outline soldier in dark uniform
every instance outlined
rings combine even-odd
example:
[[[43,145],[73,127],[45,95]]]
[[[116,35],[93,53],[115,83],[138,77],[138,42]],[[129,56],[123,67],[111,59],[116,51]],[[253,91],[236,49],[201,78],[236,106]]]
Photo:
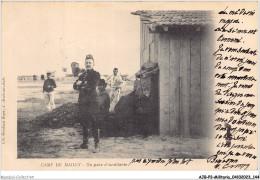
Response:
[[[80,75],[80,76],[73,86],[74,89],[79,91],[79,99],[78,97],[79,108],[80,122],[83,128],[83,142],[80,146],[80,148],[84,149],[88,149],[88,141],[89,131],[90,127],[92,129],[92,133],[94,137],[95,146],[95,150],[92,152],[96,152],[99,148],[99,137],[97,117],[98,113],[98,108],[97,95],[96,88],[99,82],[100,78],[100,73],[96,71],[93,69],[94,65],[94,60],[93,56],[90,54],[86,56],[85,62],[86,72]]]
[[[101,132],[101,136],[107,135],[108,137],[110,130],[109,112],[110,106],[110,98],[108,93],[106,90],[107,84],[104,79],[101,79],[98,85],[98,98],[97,96],[98,104],[98,118],[100,126]]]
[[[46,108],[47,106],[48,111],[52,111],[55,107],[54,96],[54,88],[58,87],[56,85],[56,84],[55,80],[51,78],[51,74],[49,71],[47,74],[47,79],[44,81],[43,90],[45,102]]]

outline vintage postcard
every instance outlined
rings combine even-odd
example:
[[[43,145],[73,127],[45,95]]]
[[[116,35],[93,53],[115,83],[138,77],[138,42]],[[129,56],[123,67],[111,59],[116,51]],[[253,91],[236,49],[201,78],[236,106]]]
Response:
[[[258,83],[258,2],[101,2],[18,2],[4,1],[1,5],[2,9],[1,32],[2,41],[1,100],[1,156],[2,170],[198,170],[237,171],[258,170]]]

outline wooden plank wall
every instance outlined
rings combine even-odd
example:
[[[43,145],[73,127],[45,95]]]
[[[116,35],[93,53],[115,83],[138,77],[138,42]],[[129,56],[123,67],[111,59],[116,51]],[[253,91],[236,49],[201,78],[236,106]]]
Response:
[[[149,31],[149,27],[141,21],[141,51],[140,55],[141,61],[141,65],[145,64],[144,63],[149,61],[158,62],[158,50],[157,52],[158,41],[155,41],[156,37],[158,40],[158,34],[154,33],[150,33]]]
[[[163,135],[170,134],[170,83],[170,68],[169,70],[170,63],[169,59],[170,59],[169,55],[170,51],[170,38],[169,34],[163,33],[162,32],[159,36],[158,53],[159,62],[158,63],[160,69],[159,86],[159,93],[160,105],[159,103],[160,109],[160,135]]]
[[[140,66],[142,66],[144,62],[143,61],[143,57],[142,59],[144,47],[144,37],[145,35],[143,29],[143,23],[144,22],[140,21],[140,35],[141,33],[140,40],[141,38],[140,43]]]
[[[172,33],[160,33],[159,38],[158,52],[160,75],[160,134],[181,135],[185,137],[197,135],[201,135],[201,129],[202,125],[201,118],[201,71],[201,38],[200,34],[191,34],[179,35]]]
[[[189,124],[190,118],[190,98],[191,94],[190,90],[191,86],[190,87],[191,74],[190,67],[191,69],[190,58],[190,35],[184,35],[186,36],[181,36],[181,46],[180,71],[181,82],[180,89],[180,113],[181,131],[181,135],[185,137],[189,136],[190,134],[190,122]]]
[[[211,40],[210,34],[205,32],[209,30],[202,29],[195,34],[186,35],[179,35],[167,32],[163,33],[150,33],[147,25],[141,23],[141,65],[148,61],[158,62],[160,70],[159,90],[160,106],[160,122],[159,127],[161,135],[172,134],[170,135],[195,136],[202,135],[207,136],[210,123],[212,120],[213,84],[212,71],[213,67]]]
[[[179,135],[180,133],[180,83],[179,82],[180,72],[181,44],[181,40],[180,36],[175,34],[171,34],[170,37],[170,67],[169,65],[170,71],[170,77],[169,75],[170,81],[170,130],[170,134],[173,135]]]
[[[214,66],[213,62],[214,62],[213,54],[212,50],[214,49],[214,45],[212,33],[213,31],[210,27],[204,27],[203,29],[202,27],[201,38],[201,116],[202,130],[201,134],[204,136],[207,136],[212,134],[211,129],[213,121],[213,105],[214,101],[213,96],[214,91],[213,90],[214,75],[213,72]]]
[[[150,61],[154,62],[158,62],[158,50],[159,34],[157,33],[153,33],[152,42],[150,44]]]
[[[191,101],[190,112],[190,131],[191,135],[199,135],[201,131],[201,114],[200,110],[201,106],[201,46],[200,48],[201,42],[200,38],[200,34],[198,31],[198,33],[191,35],[191,50],[190,54],[191,60],[190,58],[191,66],[191,95],[190,99],[191,97],[190,103]]]

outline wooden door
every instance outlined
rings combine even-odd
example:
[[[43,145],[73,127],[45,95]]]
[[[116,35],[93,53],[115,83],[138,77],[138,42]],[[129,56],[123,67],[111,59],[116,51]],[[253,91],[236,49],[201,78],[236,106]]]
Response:
[[[201,48],[206,46],[205,41],[206,36],[201,36],[201,32],[189,32],[187,33],[161,33],[159,37],[158,51],[160,74],[160,134],[166,134],[186,136],[198,136],[203,135],[203,128],[207,128],[205,121],[209,121],[209,117],[202,107],[209,106],[209,100],[205,99],[205,97],[210,97],[209,85],[204,85],[207,83],[210,76],[209,72],[210,68],[210,56],[211,52],[209,48],[207,53]]]

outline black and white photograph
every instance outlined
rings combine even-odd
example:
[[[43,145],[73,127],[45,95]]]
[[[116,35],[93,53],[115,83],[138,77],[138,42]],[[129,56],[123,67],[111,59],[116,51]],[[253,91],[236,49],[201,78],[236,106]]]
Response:
[[[36,169],[37,167],[49,169],[67,168],[82,169],[109,166],[106,161],[113,162],[110,167],[136,169],[141,163],[144,169],[155,169],[159,165],[161,169],[170,170],[176,168],[183,170],[192,169],[246,169],[251,167],[245,159],[255,160],[257,125],[255,120],[257,119],[256,84],[257,42],[252,40],[257,31],[254,24],[256,16],[253,3],[233,5],[224,1],[218,6],[213,2],[167,2],[31,2],[2,2],[2,55],[5,69],[2,78],[2,124],[6,129],[3,139],[16,160],[25,163],[23,167],[17,165],[16,167]],[[12,86],[7,84],[12,81]],[[62,164],[57,167],[57,162]]]
[[[178,11],[136,10],[136,11],[109,9],[105,12],[98,11],[94,8],[73,4],[73,7],[64,2],[57,6],[50,4],[36,7],[35,21],[21,21],[16,26],[22,26],[22,37],[13,40],[21,42],[19,57],[23,56],[18,69],[19,74],[17,78],[17,131],[18,158],[140,158],[144,157],[179,158],[205,158],[209,151],[208,142],[212,96],[212,77],[210,58],[212,34],[210,30],[212,22],[211,11]],[[33,50],[30,45],[34,44]]]

